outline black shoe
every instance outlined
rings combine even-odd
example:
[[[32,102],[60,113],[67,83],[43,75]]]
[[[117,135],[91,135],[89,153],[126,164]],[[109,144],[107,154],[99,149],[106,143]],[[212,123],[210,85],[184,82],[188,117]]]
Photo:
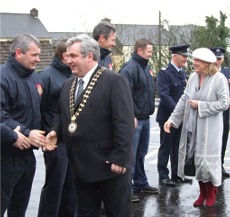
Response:
[[[177,177],[172,178],[172,182],[173,181],[177,183],[192,183],[193,181],[193,180],[188,178],[184,178],[184,180],[181,178],[177,176]]]
[[[141,192],[153,194],[158,194],[158,189],[149,185],[148,185],[143,189],[142,188]]]
[[[158,189],[149,185],[147,185],[147,186],[141,189],[133,189],[133,192],[136,193],[140,192],[154,194],[158,194]]]
[[[162,185],[165,185],[173,187],[177,186],[176,185],[176,183],[170,179],[163,179],[158,182]]]
[[[223,178],[229,178],[230,176],[230,174],[226,172],[224,168],[222,166],[222,174]]]
[[[132,192],[131,198],[131,202],[139,202],[140,200],[138,196]]]

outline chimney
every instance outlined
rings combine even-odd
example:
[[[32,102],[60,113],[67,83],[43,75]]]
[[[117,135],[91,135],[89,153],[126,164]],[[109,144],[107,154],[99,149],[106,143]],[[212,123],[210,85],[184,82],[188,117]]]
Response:
[[[36,8],[32,8],[34,9],[30,10],[30,15],[34,17],[34,18],[37,17],[38,17],[38,10]]]
[[[100,21],[104,21],[110,23],[111,23],[111,19],[107,18],[105,18]]]

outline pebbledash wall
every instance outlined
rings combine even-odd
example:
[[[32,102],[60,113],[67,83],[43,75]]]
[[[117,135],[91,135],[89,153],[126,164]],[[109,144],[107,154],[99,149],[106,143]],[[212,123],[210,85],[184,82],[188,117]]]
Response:
[[[36,67],[36,71],[40,71],[41,70],[50,64],[51,61],[53,56],[53,46],[50,42],[49,40],[40,40],[41,46],[40,62],[38,63]],[[8,40],[6,41],[0,41],[0,64],[4,64],[7,59],[9,55],[9,52],[12,40]]]

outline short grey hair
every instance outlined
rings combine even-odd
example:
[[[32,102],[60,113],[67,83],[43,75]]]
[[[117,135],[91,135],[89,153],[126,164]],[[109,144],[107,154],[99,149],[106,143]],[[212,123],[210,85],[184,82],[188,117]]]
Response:
[[[40,43],[38,39],[34,36],[30,34],[20,34],[22,35],[18,35],[13,41],[10,48],[10,52],[14,57],[15,55],[16,49],[19,48],[24,55],[29,49],[29,45],[32,43],[33,43],[39,47],[40,49]]]
[[[85,58],[89,52],[92,52],[93,54],[93,60],[95,61],[99,61],[100,59],[100,49],[97,41],[86,34],[81,34],[75,37],[72,37],[67,40],[66,45],[68,47],[76,43],[80,43],[80,52]]]

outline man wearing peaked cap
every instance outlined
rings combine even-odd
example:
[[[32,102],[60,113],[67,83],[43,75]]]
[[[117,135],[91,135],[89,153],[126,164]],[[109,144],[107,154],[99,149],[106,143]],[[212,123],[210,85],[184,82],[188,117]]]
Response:
[[[172,113],[184,90],[186,85],[186,73],[184,69],[186,65],[188,56],[189,55],[188,48],[191,46],[188,44],[181,44],[179,45],[175,45],[170,47],[172,57],[170,62],[166,68],[162,68],[158,73],[157,78],[157,86],[158,94],[160,98],[157,114],[156,121],[158,122],[160,129],[160,147],[158,153],[158,162],[157,166],[159,178],[159,183],[163,185],[174,187],[176,186],[178,182],[183,183],[188,183],[192,182],[192,179],[185,178],[184,180],[177,176],[178,166],[178,156],[179,140],[181,133],[182,125],[177,129],[174,128],[170,134],[166,133],[164,130],[164,124]],[[171,177],[169,176],[169,172],[168,165],[169,159],[171,162]]]
[[[223,122],[224,126],[222,138],[222,150],[221,154],[222,168],[222,176],[226,178],[230,178],[230,174],[226,172],[223,165],[224,165],[224,161],[225,153],[226,150],[229,133],[229,109],[228,109],[223,112]],[[224,48],[219,46],[220,47],[214,47],[210,49],[215,55],[217,59],[216,64],[217,68],[219,69],[221,73],[223,73],[228,80],[229,85],[230,83],[230,70],[223,67],[221,67],[223,62],[224,62],[224,55],[226,51]]]
[[[210,50],[215,54],[216,58],[220,59],[218,58],[224,58],[224,55],[226,51],[223,47],[214,47],[210,49]]]
[[[170,47],[171,54],[180,54],[184,56],[188,56],[191,54],[188,52],[188,48],[191,46],[188,44],[180,44],[178,45],[174,45]]]

